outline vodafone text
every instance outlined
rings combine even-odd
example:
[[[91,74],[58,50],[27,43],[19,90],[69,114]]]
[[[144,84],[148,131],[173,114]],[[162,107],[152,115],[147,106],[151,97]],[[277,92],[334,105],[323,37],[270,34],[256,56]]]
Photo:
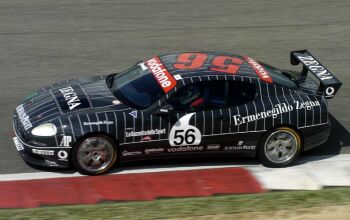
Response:
[[[172,76],[163,65],[157,57],[155,57],[151,59],[146,61],[146,64],[147,66],[153,74],[157,81],[164,91],[166,93],[172,89],[176,84],[176,82]]]

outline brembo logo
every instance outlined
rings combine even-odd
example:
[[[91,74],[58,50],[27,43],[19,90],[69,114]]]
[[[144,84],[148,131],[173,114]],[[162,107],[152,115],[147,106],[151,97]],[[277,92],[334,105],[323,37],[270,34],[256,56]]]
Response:
[[[62,94],[66,101],[70,110],[72,110],[78,106],[82,104],[81,103],[76,93],[72,87],[70,86],[60,89],[59,90]]]
[[[272,79],[268,72],[263,68],[263,66],[253,59],[247,56],[244,56],[244,58],[255,71],[259,78],[267,82],[272,83]]]
[[[162,88],[165,93],[167,93],[173,88],[176,86],[176,81],[173,77],[167,70],[161,62],[159,58],[157,57],[155,57],[145,62],[147,66],[150,70],[154,76],[158,83]]]
[[[298,56],[299,60],[305,64],[308,68],[309,69],[316,74],[319,79],[324,80],[331,79],[333,78],[332,74],[328,72],[328,70],[317,61],[316,61],[314,57],[310,56]]]

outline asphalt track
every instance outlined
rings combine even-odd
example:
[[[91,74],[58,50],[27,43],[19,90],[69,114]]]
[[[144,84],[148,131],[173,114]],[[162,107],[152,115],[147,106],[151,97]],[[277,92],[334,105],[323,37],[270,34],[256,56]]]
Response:
[[[180,51],[219,51],[245,54],[279,67],[293,69],[289,63],[289,51],[299,49],[309,49],[315,55],[343,82],[343,86],[335,98],[329,102],[332,121],[333,131],[329,141],[321,147],[306,155],[334,155],[342,153],[350,153],[350,116],[349,112],[350,84],[349,68],[350,64],[350,1],[346,0],[329,1],[311,0],[307,1],[299,0],[290,1],[228,0],[223,1],[213,0],[178,1],[172,0],[130,0],[126,1],[108,0],[91,1],[49,0],[14,0],[12,1],[0,1],[0,163],[0,174],[32,172],[36,171],[24,163],[16,151],[11,141],[12,113],[19,102],[37,88],[63,79],[97,75],[121,71],[141,59],[145,59],[158,54]],[[151,162],[152,166],[157,166],[158,162]],[[218,159],[212,159],[211,163],[216,163]]]

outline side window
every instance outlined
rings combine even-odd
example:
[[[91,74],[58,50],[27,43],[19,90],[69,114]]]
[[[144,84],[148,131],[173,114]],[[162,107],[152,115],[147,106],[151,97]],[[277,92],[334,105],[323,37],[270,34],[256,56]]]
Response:
[[[182,88],[169,98],[168,103],[173,107],[175,111],[199,111],[225,107],[225,99],[226,95],[225,95],[228,90],[227,83],[224,81],[211,81],[207,82],[201,82],[188,85]]]
[[[249,102],[253,100],[256,96],[256,86],[253,84],[248,83],[244,82],[240,82],[230,81],[228,86],[227,105],[230,106],[236,106],[244,104]]]

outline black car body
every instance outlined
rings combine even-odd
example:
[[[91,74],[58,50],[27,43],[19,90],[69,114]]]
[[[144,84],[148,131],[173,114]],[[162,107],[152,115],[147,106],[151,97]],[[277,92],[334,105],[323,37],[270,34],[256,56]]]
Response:
[[[38,90],[17,107],[14,117],[15,143],[20,154],[26,162],[37,165],[57,167],[69,167],[73,149],[85,138],[96,135],[104,135],[112,139],[120,162],[148,158],[211,154],[241,154],[247,156],[254,156],[258,153],[259,142],[268,131],[281,127],[288,127],[296,131],[302,143],[302,150],[307,150],[322,144],[327,140],[330,130],[326,98],[332,98],[342,84],[318,60],[307,51],[293,51],[290,56],[292,65],[300,63],[304,65],[301,73],[279,69],[256,61],[249,57],[222,53],[181,53],[159,56],[140,63],[122,73],[102,76],[62,81]]]

